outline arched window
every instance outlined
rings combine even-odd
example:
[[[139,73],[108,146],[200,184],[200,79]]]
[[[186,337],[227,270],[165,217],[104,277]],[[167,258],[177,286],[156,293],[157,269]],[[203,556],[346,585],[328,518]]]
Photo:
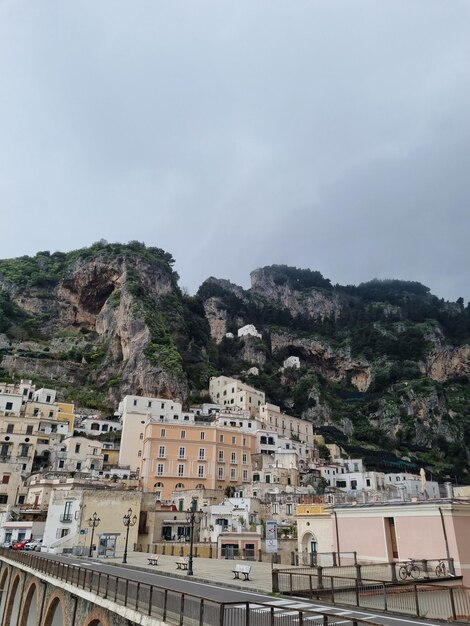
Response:
[[[184,489],[184,484],[182,483],[178,483],[175,485],[175,489]]]
[[[196,484],[196,489],[203,489],[205,488],[203,484],[198,484],[197,486]]]

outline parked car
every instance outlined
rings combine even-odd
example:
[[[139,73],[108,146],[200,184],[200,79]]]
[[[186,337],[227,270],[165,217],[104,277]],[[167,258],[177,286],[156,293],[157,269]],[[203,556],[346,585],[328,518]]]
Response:
[[[34,551],[40,551],[42,543],[42,539],[38,539],[40,540],[33,540],[28,542],[24,547],[25,550]]]
[[[13,543],[9,541],[4,543],[3,543],[2,547],[5,548],[12,548]]]
[[[23,550],[25,546],[28,542],[28,540],[23,540],[21,541],[14,542],[12,548],[14,550]]]

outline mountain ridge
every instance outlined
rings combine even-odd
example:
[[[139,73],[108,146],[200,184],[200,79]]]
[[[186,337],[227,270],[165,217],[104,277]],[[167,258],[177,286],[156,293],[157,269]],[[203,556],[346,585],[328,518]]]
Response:
[[[435,467],[436,473],[470,483],[468,468],[470,437],[470,307],[461,299],[449,303],[432,295],[428,287],[414,281],[374,280],[358,285],[334,285],[319,272],[282,265],[265,266],[251,272],[251,288],[245,289],[227,280],[211,277],[204,282],[192,297],[180,290],[172,256],[162,250],[136,242],[112,245],[102,241],[71,253],[40,252],[34,257],[0,260],[0,369],[2,378],[21,377],[54,383],[62,395],[80,405],[111,412],[123,394],[173,397],[187,404],[205,399],[209,376],[221,374],[238,377],[266,392],[267,398],[287,412],[312,420],[319,431],[341,438],[347,450],[389,451],[399,457]],[[262,337],[237,337],[239,327],[254,323]],[[287,356],[299,357],[299,369],[282,367]]]

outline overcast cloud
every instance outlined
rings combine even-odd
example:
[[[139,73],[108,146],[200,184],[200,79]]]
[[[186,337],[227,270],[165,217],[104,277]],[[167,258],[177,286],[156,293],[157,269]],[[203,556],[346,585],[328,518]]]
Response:
[[[376,277],[420,280],[442,298],[469,298],[470,234],[470,2],[466,0],[264,0],[210,1],[106,0],[0,0],[0,258],[87,246],[99,239],[126,242],[135,238],[173,253],[182,284],[193,292],[206,277],[215,274],[248,287],[250,270],[262,265],[281,263],[317,269],[337,283],[356,283]]]

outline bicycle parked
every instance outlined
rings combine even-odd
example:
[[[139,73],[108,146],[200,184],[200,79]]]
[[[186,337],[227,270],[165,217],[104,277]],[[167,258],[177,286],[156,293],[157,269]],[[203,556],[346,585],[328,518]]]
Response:
[[[408,578],[418,579],[421,571],[419,567],[415,562],[414,559],[409,559],[407,563],[403,565],[399,568],[399,575],[400,579],[404,580]]]
[[[435,571],[436,575],[437,578],[444,577],[446,574],[446,567],[445,563],[441,560],[436,567]]]

